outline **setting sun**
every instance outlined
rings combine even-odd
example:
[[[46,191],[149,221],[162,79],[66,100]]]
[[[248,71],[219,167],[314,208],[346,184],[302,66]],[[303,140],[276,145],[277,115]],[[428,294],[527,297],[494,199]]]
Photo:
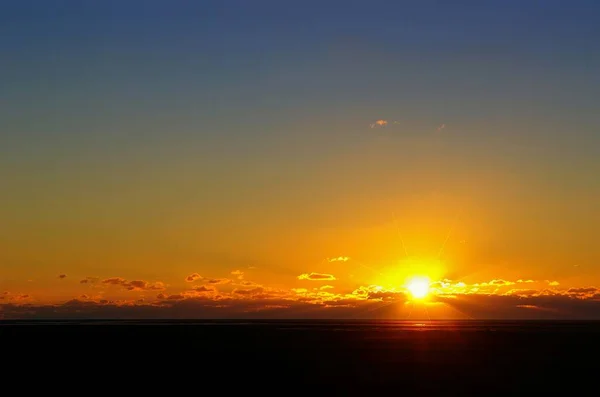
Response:
[[[421,299],[426,297],[429,292],[430,282],[429,278],[425,277],[413,277],[407,282],[406,286],[413,298],[417,299]]]

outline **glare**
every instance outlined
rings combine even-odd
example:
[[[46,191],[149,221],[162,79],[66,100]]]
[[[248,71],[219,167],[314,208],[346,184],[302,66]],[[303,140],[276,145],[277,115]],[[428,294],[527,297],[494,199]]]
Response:
[[[428,295],[430,286],[430,282],[429,278],[425,277],[413,277],[406,283],[406,287],[414,299],[420,299],[424,298]]]

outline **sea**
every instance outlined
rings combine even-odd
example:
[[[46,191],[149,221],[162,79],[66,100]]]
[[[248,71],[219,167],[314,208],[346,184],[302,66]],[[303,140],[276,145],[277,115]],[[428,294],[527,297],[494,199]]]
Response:
[[[0,373],[9,384],[25,374],[31,386],[58,387],[75,387],[73,382],[84,385],[80,393],[95,389],[99,392],[184,394],[227,393],[255,393],[270,395],[313,393],[341,395],[375,395],[380,394],[438,396],[534,395],[555,394],[577,395],[580,389],[593,396],[600,393],[600,378],[597,371],[600,361],[600,321],[442,321],[244,320],[104,320],[0,321],[0,358],[8,367]]]

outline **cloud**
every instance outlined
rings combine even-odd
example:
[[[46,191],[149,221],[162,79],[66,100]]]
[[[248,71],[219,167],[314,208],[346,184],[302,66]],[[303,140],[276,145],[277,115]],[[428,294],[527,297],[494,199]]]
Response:
[[[231,272],[231,275],[235,275],[238,280],[242,280],[244,277],[244,272],[243,272],[239,270],[235,270]]]
[[[534,289],[512,289],[508,291],[503,295],[510,295],[523,297],[527,297],[535,295],[539,293],[539,291]]]
[[[514,293],[524,294],[530,291],[537,293],[540,288],[546,288],[547,285],[554,286],[559,285],[546,281],[539,281],[528,279],[520,279],[513,281],[502,279],[493,279],[489,281],[478,282],[470,284],[445,279],[431,283],[430,288],[438,294],[469,293],[469,294],[478,293],[483,294],[488,293],[492,293],[500,295],[507,294],[511,291]],[[523,284],[528,284],[527,288],[519,288]]]
[[[198,281],[202,281],[209,284],[226,284],[231,283],[231,280],[226,278],[208,278],[204,277],[197,273],[193,273],[185,278],[185,281],[190,283],[193,282]],[[243,276],[243,273],[238,271],[240,273],[235,273],[238,277],[240,280]],[[233,271],[232,274],[234,274]]]
[[[118,277],[108,278],[109,279],[102,280],[102,284],[120,286],[128,290],[133,291],[145,291],[160,290],[164,290],[166,287],[164,283],[160,282],[151,283],[143,280],[138,280],[128,281],[122,278]]]
[[[465,314],[468,318],[485,319],[600,319],[600,299],[584,299],[576,298],[568,294],[544,294],[538,293],[530,295],[486,295],[480,294],[449,296],[437,296],[436,300]]]
[[[228,284],[232,282],[233,281],[227,278],[217,278],[215,279],[208,279],[205,281],[209,284],[218,284],[216,285],[223,284]]]
[[[246,286],[261,286],[261,285],[252,281],[246,280],[244,280],[240,282],[239,285]]]
[[[300,280],[325,281],[332,281],[337,279],[332,275],[330,274],[317,273],[311,272],[313,273],[306,273],[302,274],[297,277]]]
[[[386,120],[380,119],[370,124],[370,128],[382,128],[387,126],[388,125],[388,121]]]
[[[209,292],[211,293],[216,291],[216,288],[211,286],[201,285],[203,286],[198,286],[193,289],[196,292]]]
[[[340,261],[345,262],[349,260],[350,260],[350,258],[346,256],[340,256],[336,258],[327,258],[328,262],[333,262]]]
[[[61,274],[57,277],[60,279],[64,279],[68,276],[65,274]]]
[[[187,295],[184,293],[174,294],[170,294],[160,293],[155,297],[159,300],[174,301],[179,300],[183,300],[187,298]]]
[[[83,284],[94,284],[98,282],[99,280],[99,278],[97,277],[87,277],[84,279],[80,280],[80,283]]]
[[[26,306],[12,304],[0,305],[6,318],[138,318],[146,319],[159,318],[332,318],[361,318],[361,314],[354,311],[360,308],[377,307],[382,302],[364,299],[352,294],[336,294],[319,290],[315,292],[306,290],[303,294],[298,294],[291,290],[278,289],[259,286],[252,288],[237,288],[228,293],[221,293],[212,285],[200,285],[191,290],[174,293],[162,292],[156,295],[156,299],[148,301],[132,300],[127,301],[93,300],[87,296],[81,296],[61,304]],[[120,285],[117,279],[113,283]]]
[[[260,294],[264,293],[265,289],[261,287],[255,287],[257,288],[249,289],[235,289],[233,290],[233,294],[235,294],[247,296],[251,296]]]
[[[391,124],[394,125],[402,124],[402,123],[398,121],[394,121],[390,123],[388,120],[383,119],[379,119],[369,124],[370,129],[379,128],[384,128]],[[445,123],[439,124],[435,131],[438,133],[442,131],[447,127]],[[462,240],[461,243],[465,242],[466,241]]]
[[[387,290],[377,285],[361,286],[350,292],[337,294],[322,290],[314,291],[304,288],[286,291],[261,287],[242,289],[235,289],[229,293],[221,293],[209,285],[200,285],[191,290],[168,294],[164,292],[159,293],[156,300],[145,301],[135,300],[116,301],[105,299],[93,299],[86,294],[60,304],[36,305],[21,302],[22,296],[8,303],[0,303],[5,318],[231,318],[408,318],[415,305],[402,290]],[[559,291],[539,290],[527,295],[510,294],[501,295],[478,293],[461,293],[432,296],[429,302],[427,314],[433,318],[519,319],[600,319],[600,293],[596,286]]]
[[[498,286],[507,286],[517,284],[514,282],[501,279],[494,279],[488,282],[476,283],[472,285],[475,287]]]
[[[30,300],[32,297],[28,294],[24,294],[20,293],[14,294],[10,292],[6,291],[4,291],[0,296],[0,301],[7,302],[22,302]]]
[[[92,302],[75,299],[60,305],[43,305],[32,307],[13,305],[5,305],[3,313],[6,319],[19,318],[61,319],[68,318],[78,318],[93,319],[100,318],[147,319],[188,319],[192,318],[205,319],[233,318],[237,319],[252,318],[278,318],[282,319],[315,318],[355,318],[351,307],[340,305],[317,305],[280,299],[257,300],[237,299],[228,299],[217,301],[202,297],[187,297],[182,294],[169,295],[160,305],[140,304],[133,302]]]
[[[584,288],[571,288],[561,294],[564,294],[574,298],[585,299],[600,299],[600,290],[595,287],[586,287]],[[560,294],[561,292],[552,291],[552,294]]]
[[[202,276],[197,273],[194,273],[186,277],[185,281],[188,282],[193,282],[197,280],[202,280],[203,278]]]
[[[132,291],[157,291],[156,295],[114,301],[108,297],[79,294],[74,298],[61,303],[39,304],[40,300],[33,300],[29,294],[0,293],[0,309],[4,318],[99,318],[103,317],[130,318],[372,318],[392,319],[397,318],[411,319],[420,316],[413,310],[417,305],[402,287],[388,288],[378,285],[357,285],[352,287],[324,285],[290,289],[274,288],[245,280],[234,283],[225,283],[222,278],[216,283],[205,282],[187,289],[171,291],[163,283],[138,280],[129,281],[118,276],[102,280],[100,285],[117,287]],[[445,279],[430,283],[430,295],[423,304],[428,309],[420,315],[434,319],[459,318],[492,319],[532,318],[547,319],[600,319],[600,289],[594,286],[576,287],[560,289],[549,281],[520,280],[512,281],[498,278],[493,280],[470,283]],[[302,280],[323,281],[336,279],[333,275],[318,273],[308,273],[296,277]]]

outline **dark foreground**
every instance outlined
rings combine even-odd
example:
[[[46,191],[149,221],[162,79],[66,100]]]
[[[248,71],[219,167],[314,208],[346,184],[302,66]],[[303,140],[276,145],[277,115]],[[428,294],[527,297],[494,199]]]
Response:
[[[597,391],[597,369],[600,359],[600,323],[480,322],[457,323],[307,322],[99,322],[62,323],[0,322],[0,354],[9,371],[3,371],[6,387],[12,381],[32,390],[36,387],[65,388],[80,393],[92,390],[144,393],[151,391],[162,394],[185,393],[200,394],[242,391],[272,395],[293,394],[307,388],[319,393],[329,391],[342,395],[370,395],[380,391],[401,395],[531,395],[561,391],[571,394],[588,386]]]

